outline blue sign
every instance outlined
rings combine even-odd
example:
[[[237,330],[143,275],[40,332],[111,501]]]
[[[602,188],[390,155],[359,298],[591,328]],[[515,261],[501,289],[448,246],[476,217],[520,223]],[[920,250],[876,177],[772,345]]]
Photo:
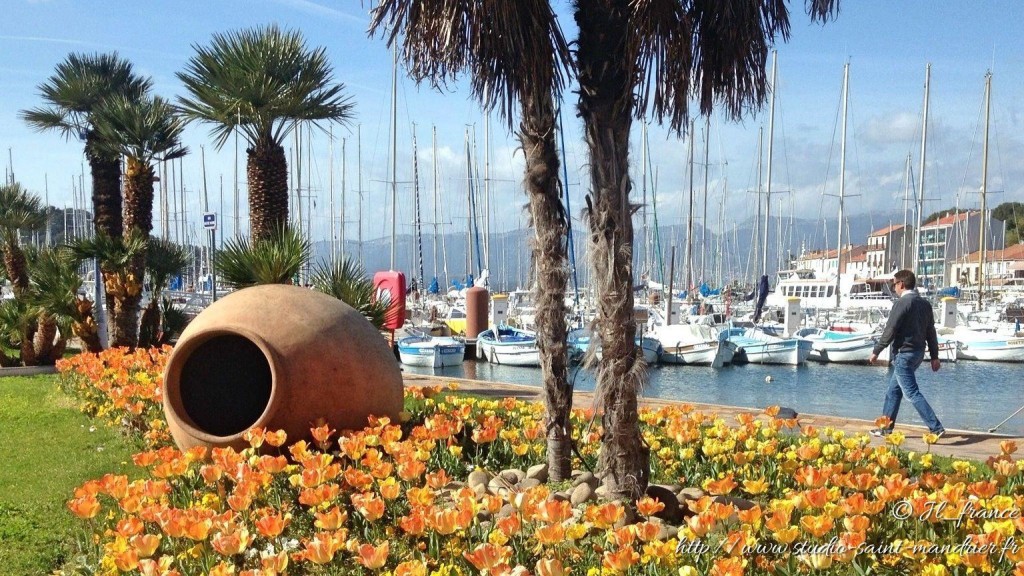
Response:
[[[203,215],[203,226],[205,230],[217,230],[217,222],[216,213],[210,212],[205,212]]]

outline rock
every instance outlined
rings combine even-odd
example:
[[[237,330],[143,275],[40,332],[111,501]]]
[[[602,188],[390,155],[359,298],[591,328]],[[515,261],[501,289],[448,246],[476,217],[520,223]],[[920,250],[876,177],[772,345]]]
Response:
[[[582,473],[574,479],[573,486],[577,486],[583,483],[588,484],[593,490],[598,486],[598,481],[594,474],[588,471]]]
[[[668,524],[661,524],[658,536],[657,538],[660,540],[667,540],[675,537],[678,535],[679,527]]]
[[[574,488],[569,499],[571,504],[574,506],[582,504],[594,499],[595,492],[588,483],[581,483]]]
[[[573,480],[577,479],[578,477],[584,473],[584,471],[582,470],[572,470],[570,475]]]
[[[611,494],[606,486],[602,484],[603,485],[597,486],[594,490],[594,494],[598,497],[604,499],[611,499]]]
[[[520,482],[526,477],[526,473],[520,469],[508,469],[501,472],[499,475],[502,478],[508,483],[512,485],[518,484]]]
[[[678,496],[686,500],[699,500],[707,494],[701,489],[696,487],[687,487],[689,488],[684,488],[678,491]]]
[[[526,479],[536,479],[543,483],[547,481],[549,475],[548,472],[548,465],[544,462],[543,464],[539,464],[529,467],[526,472]]]
[[[745,511],[754,507],[757,503],[743,498],[730,496],[715,496],[713,500],[717,503],[726,504],[731,504],[736,507],[740,511]]]
[[[503,496],[510,491],[510,485],[501,476],[497,476],[491,479],[487,486],[487,490],[492,494]]]
[[[446,484],[442,489],[455,492],[467,486],[465,482],[453,480]]]
[[[492,515],[489,511],[485,510],[480,510],[476,516],[478,520],[482,523],[484,522],[488,522],[492,519]]]
[[[665,489],[673,493],[673,494],[677,494],[681,489],[682,491],[682,486],[675,484],[652,484],[652,486],[657,486]]]
[[[679,508],[679,502],[674,492],[663,486],[657,485],[649,485],[645,494],[649,497],[657,499],[664,505],[664,509],[654,514],[654,516],[672,524],[679,524],[682,520],[682,513]]]
[[[516,513],[516,508],[511,504],[505,503],[497,513],[495,517],[499,519],[509,517]]]
[[[776,417],[780,419],[793,419],[798,418],[799,414],[791,408],[785,407],[781,407],[777,413]]]
[[[468,475],[467,484],[475,489],[476,485],[482,485],[486,487],[487,483],[491,480],[492,476],[487,472],[483,470],[474,470]]]
[[[571,493],[563,491],[552,493],[551,498],[552,500],[561,501],[571,501]]]
[[[472,489],[477,499],[481,498],[488,493],[488,486],[485,484],[478,484],[472,487]]]
[[[539,486],[544,483],[538,479],[534,478],[526,478],[518,484],[519,489],[526,490]]]

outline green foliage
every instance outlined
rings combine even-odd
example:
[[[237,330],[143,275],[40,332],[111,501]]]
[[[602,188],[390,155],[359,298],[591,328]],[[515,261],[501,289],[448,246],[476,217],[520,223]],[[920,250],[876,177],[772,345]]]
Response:
[[[147,246],[147,240],[140,234],[134,232],[126,238],[114,237],[98,232],[94,237],[79,240],[68,246],[75,258],[82,261],[94,258],[99,259],[101,268],[105,271],[126,271],[136,256],[145,253]]]
[[[0,185],[0,234],[7,245],[18,245],[18,230],[25,231],[40,229],[46,224],[46,214],[41,199],[24,188],[18,182]]]
[[[169,241],[162,239],[151,238],[148,242],[146,248],[146,273],[150,281],[151,289],[154,293],[159,293],[166,289],[172,277],[183,273],[189,265],[191,256],[189,251],[184,247]]]
[[[316,266],[312,278],[313,285],[317,290],[341,300],[361,313],[377,328],[381,328],[394,312],[391,308],[389,301],[376,299],[375,287],[361,266],[354,260],[346,258],[332,265],[323,263]]]
[[[76,304],[77,296],[82,284],[82,280],[78,270],[78,260],[67,247],[52,249],[43,249],[30,260],[32,290],[30,299],[40,308],[54,316],[62,333],[70,334],[72,321],[82,321]]]
[[[98,478],[107,472],[124,473],[131,470],[129,457],[136,447],[108,427],[97,426],[72,406],[72,401],[58,390],[54,376],[0,377],[0,444],[6,448],[0,462],[0,552],[0,574],[18,575],[48,574],[68,561],[76,552],[74,543],[80,531],[77,521],[64,506],[74,488],[91,478]]]
[[[1006,227],[1006,231],[1005,246],[1011,246],[1022,242],[1024,231],[1024,203],[1018,202],[1008,202],[998,205],[992,212],[993,218],[1003,221]]]
[[[147,97],[132,99],[122,96],[117,96],[106,101],[95,114],[95,125],[105,151],[112,154],[129,156],[149,166],[154,160],[171,160],[184,156],[188,150],[180,142],[185,123],[168,101],[159,97]]]
[[[243,237],[227,241],[224,249],[217,254],[216,269],[220,280],[236,289],[257,285],[270,284],[289,284],[311,257],[312,247],[308,239],[295,230],[288,227],[284,227],[265,239],[250,240]]]
[[[210,46],[194,46],[196,53],[177,76],[185,85],[187,95],[177,98],[185,118],[211,124],[216,146],[222,146],[237,127],[250,143],[272,141],[280,144],[297,123],[304,121],[316,122],[321,120],[345,122],[351,118],[354,105],[343,93],[344,85],[333,83],[331,66],[324,48],[308,49],[300,32],[283,30],[274,25],[222,34],[214,34]]]

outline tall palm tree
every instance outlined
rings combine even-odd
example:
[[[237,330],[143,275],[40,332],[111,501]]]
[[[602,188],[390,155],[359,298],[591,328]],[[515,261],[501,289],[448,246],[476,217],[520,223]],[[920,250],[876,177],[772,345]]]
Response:
[[[126,161],[124,184],[124,236],[139,235],[143,241],[148,241],[152,227],[155,172],[154,163],[183,157],[188,151],[180,143],[184,122],[167,101],[161,98],[148,96],[134,100],[122,97],[115,97],[105,102],[97,113],[95,125],[105,151],[125,157]],[[138,342],[138,328],[141,291],[129,290],[115,300],[112,323],[116,328],[116,338],[112,333],[111,346],[136,346]],[[141,285],[144,277],[146,251],[139,251],[129,265],[129,279]]]
[[[475,96],[489,109],[498,105],[511,130],[517,108],[520,122],[518,134],[526,159],[524,186],[529,202],[530,218],[536,232],[532,243],[533,259],[538,268],[536,291],[538,339],[544,383],[549,473],[555,482],[568,478],[571,471],[571,434],[569,417],[572,404],[572,390],[567,377],[566,348],[567,327],[565,297],[568,278],[567,253],[568,219],[561,198],[554,103],[560,96],[572,56],[547,0],[452,2],[433,0],[380,0],[372,16],[371,33],[387,30],[391,44],[403,34],[402,54],[414,78],[439,83],[464,72],[469,75]]]
[[[95,129],[95,116],[100,107],[113,96],[136,100],[147,93],[151,86],[151,81],[136,74],[131,63],[115,54],[71,54],[57,66],[54,75],[38,87],[46,106],[22,111],[20,115],[31,127],[41,131],[55,130],[65,137],[85,140],[85,156],[91,167],[95,229],[112,237],[120,237],[123,231],[120,181],[121,169],[119,156],[102,145],[102,139]]]
[[[583,123],[590,159],[590,186],[586,212],[597,302],[596,334],[605,352],[597,374],[597,398],[603,413],[604,434],[599,462],[605,486],[616,495],[635,498],[646,489],[649,473],[649,451],[640,434],[637,412],[637,396],[647,377],[635,345],[632,284],[633,233],[628,150],[632,119],[650,113],[680,133],[690,117],[689,98],[696,98],[701,114],[709,114],[717,103],[733,118],[739,118],[753,107],[763,104],[767,91],[765,64],[769,48],[777,36],[788,39],[789,27],[787,4],[773,0],[722,2],[718,0],[574,0],[574,15],[579,31],[575,54],[580,88],[578,110]],[[814,19],[825,20],[836,12],[836,0],[810,0],[806,5]]]
[[[29,277],[26,256],[21,247],[20,233],[37,229],[46,223],[46,216],[40,198],[24,189],[20,184],[16,183],[0,185],[0,243],[6,275],[11,282],[15,296],[19,296],[29,288]]]
[[[124,237],[110,237],[102,233],[97,233],[94,237],[80,240],[69,246],[73,254],[80,260],[93,258],[97,259],[104,281],[105,292],[115,301],[113,321],[110,325],[110,341],[112,346],[126,346],[133,347],[137,344],[138,320],[137,315],[116,313],[125,309],[124,302],[136,302],[136,307],[142,291],[142,279],[133,272],[133,264],[145,253],[147,241],[138,231],[132,231]],[[128,335],[135,334],[134,340]]]
[[[185,85],[188,95],[179,97],[178,101],[187,119],[211,124],[216,145],[220,148],[237,128],[247,141],[247,171],[250,214],[250,234],[255,239],[267,238],[288,221],[287,164],[283,141],[299,122],[347,121],[352,117],[353,105],[343,93],[344,85],[333,83],[331,66],[323,47],[309,51],[299,31],[286,31],[273,25],[226,34],[215,34],[209,47],[194,46],[196,53],[177,76]]]

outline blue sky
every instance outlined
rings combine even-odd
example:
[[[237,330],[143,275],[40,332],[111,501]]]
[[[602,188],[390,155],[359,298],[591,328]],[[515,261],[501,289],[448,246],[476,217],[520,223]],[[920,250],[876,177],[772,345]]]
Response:
[[[977,206],[981,171],[982,96],[985,71],[994,71],[989,189],[1002,192],[989,202],[1024,201],[1024,129],[1024,57],[1019,40],[1019,23],[1024,21],[1024,3],[1009,0],[971,2],[846,0],[838,20],[823,27],[809,22],[801,2],[793,2],[791,42],[779,45],[779,81],[775,126],[773,187],[779,194],[772,210],[809,218],[836,215],[839,162],[839,117],[843,63],[851,63],[846,185],[849,213],[902,207],[906,157],[911,153],[915,176],[919,168],[920,126],[925,65],[932,64],[927,177],[928,212],[953,205]],[[7,167],[9,149],[17,179],[41,195],[48,180],[50,202],[70,205],[71,179],[82,170],[81,146],[52,133],[34,133],[19,120],[17,111],[40,104],[36,87],[70,51],[116,51],[154,79],[156,93],[172,98],[182,91],[174,75],[193,53],[192,44],[207,44],[212,34],[274,22],[301,30],[310,45],[326,46],[338,80],[346,85],[357,106],[353,125],[334,128],[335,212],[340,213],[342,137],[346,139],[347,238],[356,238],[357,125],[361,138],[364,237],[373,238],[389,234],[390,209],[386,190],[391,73],[391,57],[382,40],[366,38],[368,0],[234,0],[131,2],[116,0],[9,0],[0,23],[0,163]],[[412,122],[417,123],[421,188],[424,192],[424,220],[432,220],[431,125],[437,125],[442,219],[456,230],[465,229],[465,131],[474,130],[483,172],[484,115],[458,84],[441,93],[404,78],[400,70],[398,105],[398,181],[412,181]],[[708,227],[719,229],[721,211],[727,224],[752,216],[758,128],[767,126],[766,110],[737,124],[711,119]],[[205,126],[190,126],[185,140],[192,152],[183,162],[189,227],[198,227],[201,195],[200,146],[205,147],[209,190],[215,201],[224,178],[226,233],[232,233],[233,145],[215,151]],[[526,225],[520,184],[522,157],[499,118],[490,122],[493,231]],[[689,178],[686,172],[687,142],[652,126],[650,135],[652,162],[657,168],[659,221],[664,224],[685,221]],[[327,136],[317,133],[303,177],[315,194],[314,227],[319,238],[329,235],[329,145]],[[566,159],[573,210],[583,205],[586,159],[569,92],[566,96]],[[408,231],[412,216],[411,185],[399,184],[399,231]],[[568,0],[555,0],[568,37],[575,35]],[[639,123],[633,145],[636,199],[640,200]],[[703,159],[703,120],[698,119],[696,157]],[[697,166],[696,187],[703,191],[703,168]]]

